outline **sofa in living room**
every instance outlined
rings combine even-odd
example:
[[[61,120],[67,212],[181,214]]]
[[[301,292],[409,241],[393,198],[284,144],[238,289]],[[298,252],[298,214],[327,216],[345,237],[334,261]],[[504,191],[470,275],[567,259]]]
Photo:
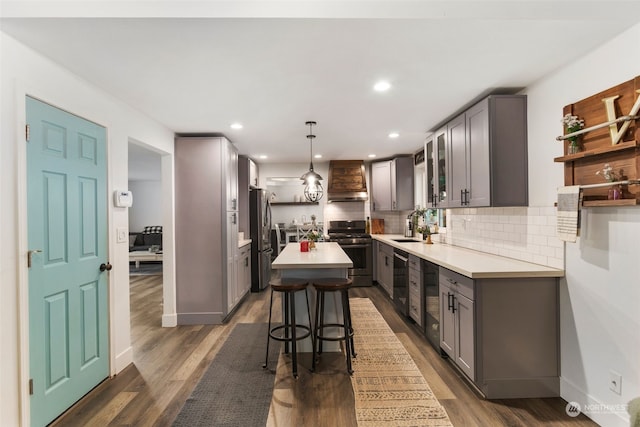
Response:
[[[158,249],[158,251],[162,251],[162,226],[145,226],[142,232],[136,233],[130,233],[130,241],[129,250],[130,252],[139,251],[148,251],[153,247]]]

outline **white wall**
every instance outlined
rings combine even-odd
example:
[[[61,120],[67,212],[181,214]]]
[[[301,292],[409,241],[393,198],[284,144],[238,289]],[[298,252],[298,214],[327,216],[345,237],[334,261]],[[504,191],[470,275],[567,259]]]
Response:
[[[26,239],[25,156],[23,132],[25,120],[25,95],[27,94],[105,126],[108,133],[108,189],[110,194],[115,189],[128,187],[127,159],[129,139],[135,139],[164,152],[163,173],[172,178],[173,133],[140,113],[118,101],[4,34],[0,32],[0,94],[0,179],[0,284],[0,299],[2,306],[0,313],[0,341],[4,347],[0,354],[0,409],[2,424],[11,426],[28,425],[29,403],[26,387],[28,376],[28,309],[27,298]],[[111,374],[115,374],[132,362],[130,335],[128,257],[128,244],[116,244],[116,228],[128,226],[128,214],[126,208],[114,208],[109,202],[109,259],[114,268],[109,275],[110,313]],[[173,224],[173,198],[162,206],[164,213],[164,224]],[[173,233],[171,229],[165,237],[165,245],[172,245]],[[173,194],[173,180],[168,191]],[[165,257],[173,257],[172,253],[165,253]],[[164,280],[171,280],[172,274]]]
[[[564,399],[580,403],[584,407],[589,404],[614,405],[609,407],[592,407],[586,413],[598,423],[608,426],[628,426],[628,416],[623,405],[633,398],[640,396],[640,309],[640,253],[637,246],[640,241],[640,208],[636,207],[584,208],[581,236],[577,243],[566,243],[566,279],[561,282],[560,308],[561,316],[561,394]],[[552,206],[556,198],[556,188],[564,184],[562,164],[554,164],[553,158],[562,155],[562,145],[554,139],[563,132],[560,122],[563,107],[635,77],[640,74],[640,23],[578,61],[559,70],[526,89],[528,97],[529,159],[530,206]],[[621,396],[609,390],[608,370],[614,370],[623,375]]]
[[[133,205],[129,210],[129,230],[132,232],[141,232],[145,226],[162,225],[162,181],[129,181],[129,190],[132,191],[134,201]]]

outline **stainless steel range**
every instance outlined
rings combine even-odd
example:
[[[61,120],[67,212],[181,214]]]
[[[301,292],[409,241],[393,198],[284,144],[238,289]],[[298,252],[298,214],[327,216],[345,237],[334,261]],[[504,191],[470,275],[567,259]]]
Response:
[[[353,267],[349,269],[348,273],[353,282],[353,286],[372,286],[372,280],[373,263],[372,252],[372,240],[371,235],[365,232],[366,225],[364,220],[355,220],[351,221],[330,221],[328,231],[329,241],[338,243],[353,262]]]

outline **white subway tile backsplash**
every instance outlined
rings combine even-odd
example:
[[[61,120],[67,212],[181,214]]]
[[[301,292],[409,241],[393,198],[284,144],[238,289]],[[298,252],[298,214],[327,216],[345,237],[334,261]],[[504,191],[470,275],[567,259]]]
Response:
[[[447,233],[439,236],[440,241],[463,247],[545,265],[557,268],[564,268],[564,243],[556,237],[556,207],[510,207],[508,208],[477,208],[451,209],[447,211]]]

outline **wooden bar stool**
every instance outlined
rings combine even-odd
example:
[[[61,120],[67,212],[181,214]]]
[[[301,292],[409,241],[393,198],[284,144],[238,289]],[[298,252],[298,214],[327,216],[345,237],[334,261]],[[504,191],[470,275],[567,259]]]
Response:
[[[313,285],[317,293],[316,298],[315,326],[314,331],[314,342],[317,346],[314,350],[318,355],[322,353],[322,341],[344,341],[345,347],[347,370],[350,375],[353,373],[351,358],[356,356],[353,340],[353,328],[352,326],[348,291],[352,285],[352,280],[347,278],[325,278],[321,279],[314,279]],[[341,299],[343,323],[325,323],[325,294],[329,292],[339,292]],[[325,335],[324,328],[342,328],[343,332],[342,335],[334,336],[329,336]],[[315,368],[316,358],[314,353],[312,364],[312,372]],[[338,310],[336,306],[336,316]]]
[[[267,368],[268,363],[269,347],[270,339],[285,342],[285,354],[289,352],[289,343],[291,343],[292,349],[292,367],[294,379],[298,377],[297,370],[297,341],[311,336],[313,346],[312,326],[309,307],[309,303],[307,289],[309,281],[305,279],[289,278],[277,279],[270,281],[271,291],[266,357],[263,368]],[[304,291],[306,300],[308,318],[309,322],[308,325],[300,325],[296,324],[296,314],[295,293],[299,291]],[[283,300],[283,324],[273,327],[271,326],[272,320],[272,309],[274,292],[281,292]],[[300,329],[302,334],[297,333]]]

